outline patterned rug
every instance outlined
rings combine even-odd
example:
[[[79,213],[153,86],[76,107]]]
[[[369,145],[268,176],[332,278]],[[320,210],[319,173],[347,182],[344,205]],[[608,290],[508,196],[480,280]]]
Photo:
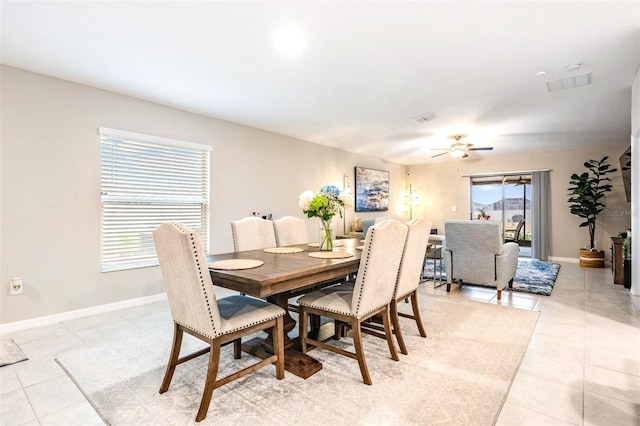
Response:
[[[550,295],[554,285],[560,268],[559,264],[531,259],[519,259],[516,274],[514,279],[513,288],[509,291],[524,292],[548,296]],[[424,268],[423,279],[433,280],[434,268],[434,260],[430,258]],[[442,281],[446,283],[446,271],[444,267],[444,261],[442,261],[442,270],[441,272],[440,261],[436,259],[436,279],[440,277],[440,273],[442,273]],[[465,283],[468,284],[491,287],[490,285],[479,283]]]
[[[363,385],[357,361],[322,349],[313,349],[309,354],[323,363],[323,369],[306,381],[287,372],[283,380],[275,379],[275,367],[269,366],[215,390],[204,425],[305,425],[428,424],[487,425],[495,423],[523,357],[539,316],[538,312],[420,293],[420,303],[428,338],[421,338],[414,323],[403,319],[401,324],[409,354],[400,356],[400,362],[391,361],[386,341],[369,335],[363,336],[366,359],[373,382],[372,386]],[[108,425],[141,425],[145,424],[180,425],[194,424],[203,389],[207,357],[200,357],[178,366],[168,392],[158,394],[170,348],[171,324],[149,332],[149,336],[60,355],[57,360]],[[232,347],[223,347],[219,378],[240,366],[256,360],[245,353],[241,360],[233,360]],[[349,337],[330,344],[349,350],[354,350]],[[185,344],[193,350],[202,344],[185,335]],[[411,305],[402,303],[401,311],[408,311]]]
[[[26,360],[28,360],[28,358],[19,347],[12,339],[0,339],[0,367],[7,365],[9,365]]]

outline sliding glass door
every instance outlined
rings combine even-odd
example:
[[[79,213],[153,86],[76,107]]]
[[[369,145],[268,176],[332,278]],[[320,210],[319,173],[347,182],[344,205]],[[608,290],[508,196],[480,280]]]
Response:
[[[531,175],[497,175],[493,176],[471,177],[471,220],[486,219],[501,222],[504,238],[517,240],[521,248],[520,256],[530,256],[532,220],[531,201]],[[518,229],[518,235],[514,235]]]

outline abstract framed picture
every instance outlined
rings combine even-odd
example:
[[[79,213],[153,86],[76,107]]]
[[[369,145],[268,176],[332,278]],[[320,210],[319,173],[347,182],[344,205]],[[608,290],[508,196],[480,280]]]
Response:
[[[384,171],[360,167],[355,166],[355,185],[356,189],[355,196],[355,212],[387,211],[389,204],[389,171]]]

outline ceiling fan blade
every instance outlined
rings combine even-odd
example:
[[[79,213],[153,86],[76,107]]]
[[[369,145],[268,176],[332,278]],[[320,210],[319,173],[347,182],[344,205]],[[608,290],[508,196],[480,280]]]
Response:
[[[468,151],[488,151],[493,150],[493,147],[478,147],[474,148],[467,148]]]
[[[437,154],[430,157],[433,158],[438,157],[443,155],[448,154],[448,152],[444,152],[439,154]]]

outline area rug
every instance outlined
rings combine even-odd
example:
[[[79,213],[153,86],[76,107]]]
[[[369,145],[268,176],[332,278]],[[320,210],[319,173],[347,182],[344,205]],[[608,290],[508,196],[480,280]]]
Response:
[[[551,294],[554,285],[560,268],[560,264],[530,259],[532,260],[519,259],[516,274],[514,279],[513,288],[509,291],[524,292],[548,296]],[[429,259],[426,263],[423,274],[423,278],[432,280],[434,272],[434,264],[433,259]],[[436,280],[440,277],[441,270],[440,261],[437,259],[435,268],[436,272]],[[442,281],[446,283],[446,273],[443,260],[442,265]],[[477,283],[467,283],[473,285],[488,286],[487,284]]]
[[[378,424],[424,425],[429,424],[492,425],[496,421],[527,347],[538,317],[538,312],[432,295],[422,294],[420,303],[428,337],[420,338],[414,322],[401,320],[409,355],[400,355],[400,362],[391,361],[386,341],[368,335],[364,336],[365,354],[373,382],[372,387],[363,384],[357,361],[322,349],[314,349],[309,354],[322,362],[323,369],[305,381],[287,372],[283,381],[276,380],[274,367],[270,366],[215,390],[207,417],[201,424],[242,425],[318,425],[341,424],[357,425]],[[144,338],[109,346],[82,350],[61,355],[57,360],[108,425],[150,424],[171,425],[194,424],[203,389],[207,357],[201,357],[178,366],[168,392],[162,395],[158,393],[170,347],[171,335],[167,327]],[[246,354],[238,361],[233,361],[232,348],[223,348],[219,378],[256,359]],[[347,337],[331,344],[353,351],[351,338]],[[193,350],[200,345],[185,335],[185,343]],[[410,305],[402,303],[401,310],[410,310]]]
[[[12,339],[0,339],[0,367],[7,365],[9,365],[26,360],[28,360],[28,358],[19,347]]]

